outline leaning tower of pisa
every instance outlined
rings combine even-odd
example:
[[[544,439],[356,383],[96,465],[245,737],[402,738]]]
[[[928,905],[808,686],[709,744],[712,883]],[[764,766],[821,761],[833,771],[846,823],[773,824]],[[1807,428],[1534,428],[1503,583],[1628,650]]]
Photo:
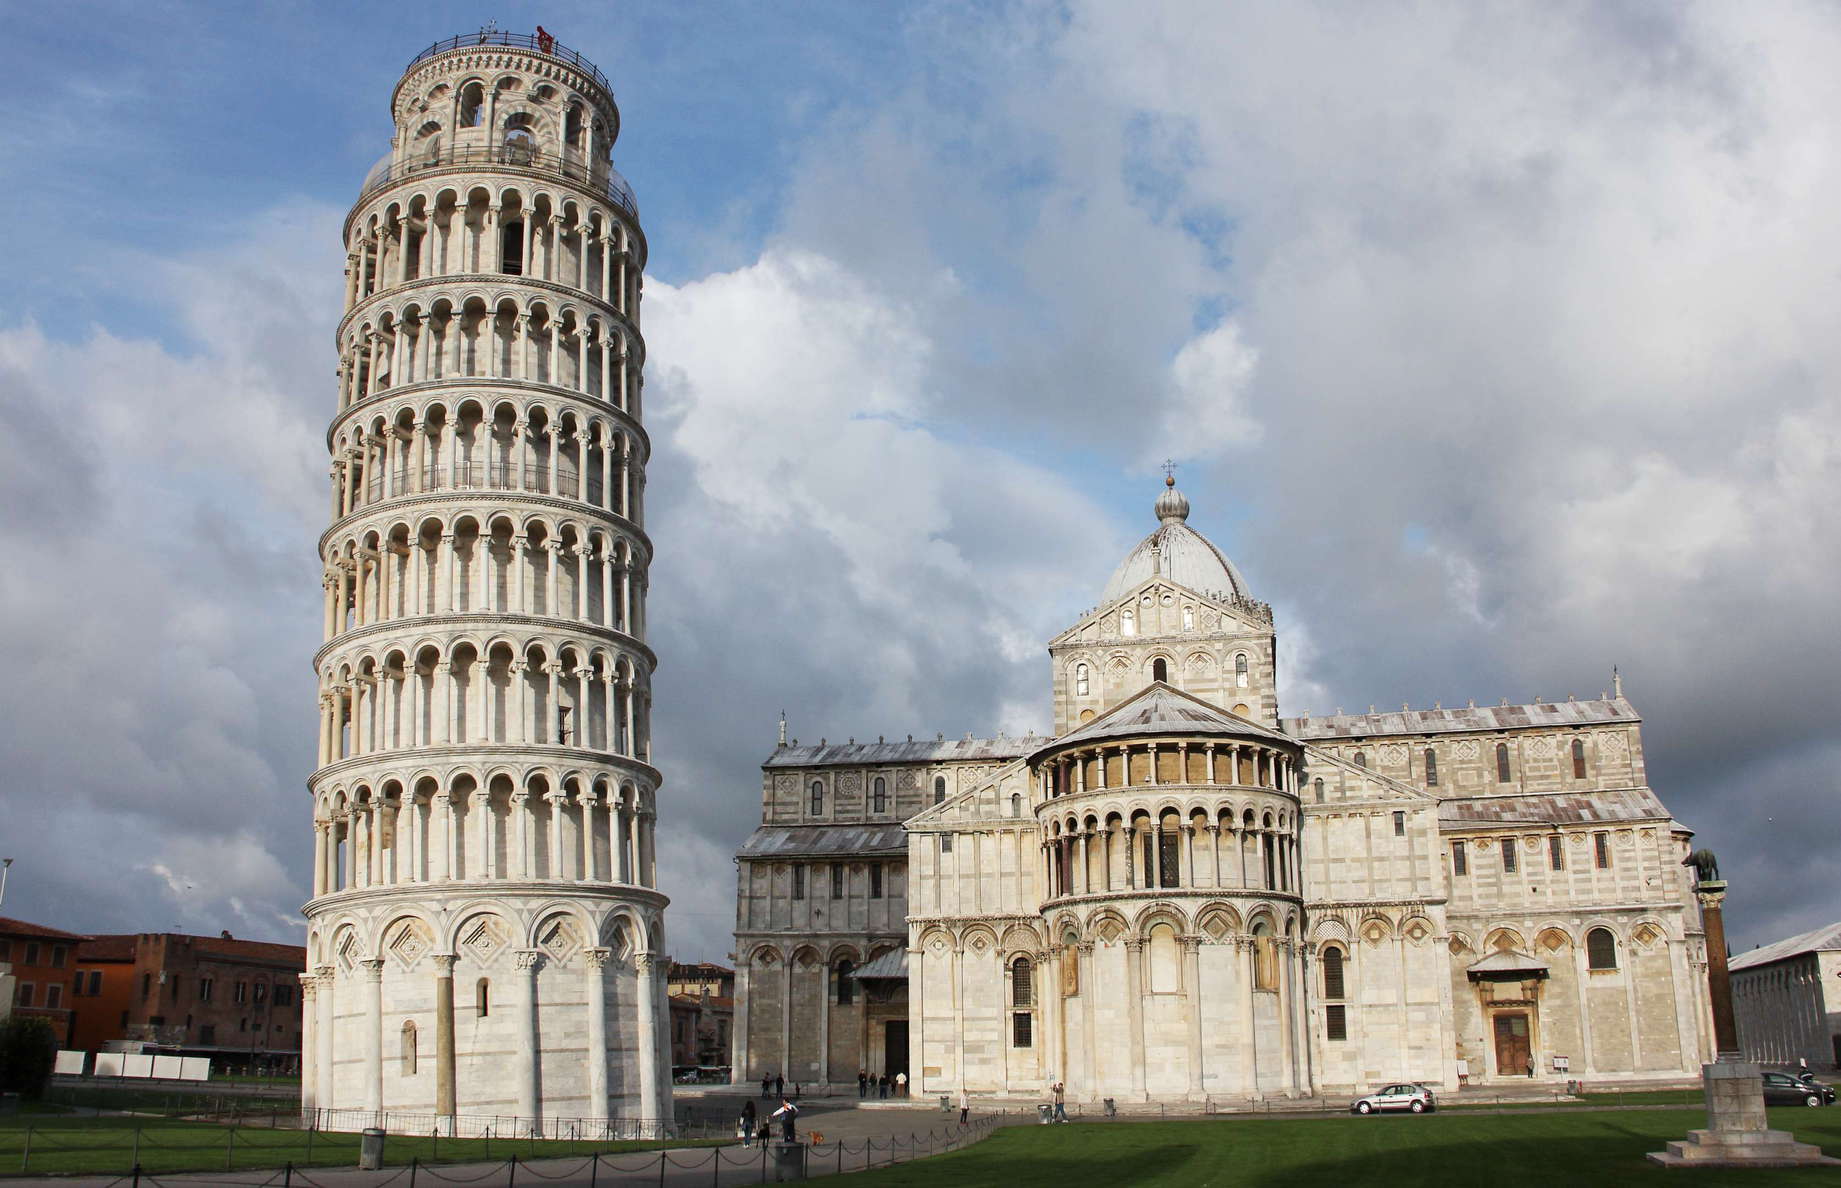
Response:
[[[393,92],[394,146],[369,174],[346,221],[345,313],[338,327],[338,410],[327,435],[332,457],[330,525],[320,541],[325,573],[324,643],[316,656],[321,712],[319,764],[310,781],[316,842],[303,1043],[303,1105],[325,1126],[461,1133],[587,1125],[653,1134],[670,1119],[661,893],[656,890],[653,835],[659,776],[649,762],[650,653],[644,609],[651,544],[645,535],[640,292],[646,249],[632,192],[609,162],[620,116],[602,71],[552,39],[490,32],[439,42],[413,59]]]

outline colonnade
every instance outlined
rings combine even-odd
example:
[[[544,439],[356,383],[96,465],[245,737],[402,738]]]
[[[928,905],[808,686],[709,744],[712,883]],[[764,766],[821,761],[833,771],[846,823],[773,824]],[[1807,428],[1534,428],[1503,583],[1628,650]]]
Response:
[[[439,491],[482,490],[530,492],[572,498],[634,522],[640,519],[644,462],[636,453],[634,439],[603,423],[566,425],[553,418],[538,420],[526,415],[507,424],[478,422],[464,427],[442,405],[420,410],[411,424],[376,424],[334,447],[331,515],[342,519],[378,502]]]
[[[632,783],[615,790],[603,779],[569,788],[534,782],[513,790],[502,777],[485,786],[454,781],[447,789],[425,788],[406,798],[399,794],[346,799],[341,792],[325,798],[327,807],[315,819],[314,896],[371,888],[486,880],[535,880],[655,886],[654,812],[647,797]]]
[[[356,628],[413,616],[471,613],[509,614],[563,618],[636,636],[644,634],[644,569],[625,540],[616,544],[602,536],[572,542],[546,528],[535,540],[528,532],[479,533],[476,516],[458,517],[468,532],[446,531],[451,525],[431,516],[412,537],[405,523],[386,542],[369,533],[363,543],[351,542],[331,560],[323,580],[325,639]]]
[[[412,662],[400,650],[322,680],[319,765],[413,748],[486,744],[539,744],[595,749],[649,763],[650,692],[624,657],[611,663],[602,654],[589,663],[550,661],[538,654],[517,655],[507,645],[482,654],[469,643],[444,652],[428,644]]]
[[[1297,797],[1301,780],[1297,760],[1285,751],[1244,742],[1148,740],[1100,744],[1070,749],[1042,762],[1037,773],[1044,799],[1114,788],[1168,784],[1209,786],[1222,785],[1269,789]],[[1143,764],[1132,763],[1134,755],[1146,758]]]
[[[457,188],[396,197],[352,231],[345,270],[346,309],[389,289],[427,278],[485,274],[514,275],[571,287],[604,302],[631,321],[637,321],[642,273],[635,236],[608,210],[582,206],[542,191],[528,192],[506,185],[494,195],[480,187],[470,191],[463,205]],[[519,224],[518,270],[508,272],[504,228]]]
[[[1172,809],[1155,817],[1140,809],[1128,823],[1114,814],[1105,822],[1055,822],[1041,844],[1046,885],[1052,898],[1159,889],[1253,889],[1295,894],[1302,885],[1298,841],[1289,824],[1267,812],[1256,824],[1249,810],[1237,823],[1230,808],[1222,808],[1218,817],[1203,820],[1201,813],[1180,822]],[[1166,840],[1174,841],[1173,854],[1166,854]]]
[[[490,306],[482,296],[437,299],[407,307],[398,319],[355,327],[343,341],[338,372],[341,410],[408,384],[468,378],[516,380],[564,388],[599,400],[638,418],[643,381],[639,348],[629,343],[626,332],[598,317],[571,317],[550,312],[543,301],[500,296]]]

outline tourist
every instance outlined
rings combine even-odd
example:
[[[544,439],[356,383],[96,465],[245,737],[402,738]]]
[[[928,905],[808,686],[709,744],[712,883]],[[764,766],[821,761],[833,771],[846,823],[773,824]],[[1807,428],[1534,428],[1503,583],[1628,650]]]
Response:
[[[859,1095],[860,1100],[865,1098],[867,1092],[868,1078],[866,1070],[860,1070],[858,1075]]]
[[[738,1136],[741,1140],[744,1148],[750,1147],[757,1128],[757,1111],[754,1103],[751,1098],[744,1103],[738,1123]]]
[[[886,1073],[878,1075],[877,1083],[879,1099],[884,1099],[888,1098],[889,1079]]]
[[[784,1097],[784,1092],[785,1082],[782,1074],[776,1073],[773,1079],[773,1095],[777,1097]]]
[[[1065,1109],[1065,1090],[1063,1082],[1057,1081],[1052,1085],[1054,1104],[1054,1117],[1057,1122],[1067,1122],[1068,1120]]]
[[[970,1103],[968,1092],[962,1087],[959,1094],[959,1100],[960,1114],[959,1121],[962,1126],[968,1124]]]
[[[795,1140],[795,1117],[799,1108],[790,1100],[783,1098],[780,1108],[771,1116],[781,1120],[783,1142],[790,1143]]]
[[[763,1074],[761,1089],[761,1096],[763,1100],[770,1099],[772,1080],[770,1074]]]
[[[905,1097],[908,1079],[905,1071],[897,1073],[895,1078],[896,1094],[897,1097]]]

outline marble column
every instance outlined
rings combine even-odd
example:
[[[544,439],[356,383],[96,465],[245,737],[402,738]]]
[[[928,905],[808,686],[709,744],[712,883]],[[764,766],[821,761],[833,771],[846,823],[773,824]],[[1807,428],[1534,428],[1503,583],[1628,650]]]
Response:
[[[609,1116],[607,1076],[608,1049],[606,1031],[605,968],[613,953],[607,948],[589,948],[584,950],[587,1009],[587,1082],[589,1119],[595,1122],[605,1122]],[[738,997],[737,1004],[746,1001]]]

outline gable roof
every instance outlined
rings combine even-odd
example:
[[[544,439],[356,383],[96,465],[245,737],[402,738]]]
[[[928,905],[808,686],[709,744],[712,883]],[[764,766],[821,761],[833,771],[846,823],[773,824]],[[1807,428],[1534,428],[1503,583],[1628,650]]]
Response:
[[[1573,793],[1554,793],[1500,796],[1456,797],[1440,801],[1439,812],[1441,827],[1534,824],[1584,824],[1658,820],[1670,820],[1670,813],[1647,787]]]
[[[0,936],[80,941],[86,938],[81,934],[72,933],[12,918],[0,917]]]
[[[1735,970],[1763,965],[1812,952],[1841,950],[1841,923],[1835,923],[1764,946],[1733,957],[1729,962],[1729,970]]]
[[[759,826],[744,842],[736,855],[743,858],[780,858],[814,856],[841,856],[887,854],[906,854],[907,846],[905,831],[899,822],[874,825],[856,824],[834,825]]]
[[[1296,740],[1224,710],[1162,682],[1156,682],[1080,727],[1040,748],[1030,756],[1032,760],[1051,750],[1115,738],[1155,735],[1221,734],[1295,744]]]
[[[1642,720],[1628,700],[1617,698],[1477,707],[1446,708],[1282,719],[1281,727],[1293,737],[1312,740],[1337,738],[1446,733],[1496,732],[1529,728],[1598,725]]]
[[[1042,736],[944,739],[897,742],[855,743],[809,746],[788,745],[777,748],[762,765],[763,769],[836,765],[869,765],[935,762],[1006,761],[1020,757],[1041,744]]]

